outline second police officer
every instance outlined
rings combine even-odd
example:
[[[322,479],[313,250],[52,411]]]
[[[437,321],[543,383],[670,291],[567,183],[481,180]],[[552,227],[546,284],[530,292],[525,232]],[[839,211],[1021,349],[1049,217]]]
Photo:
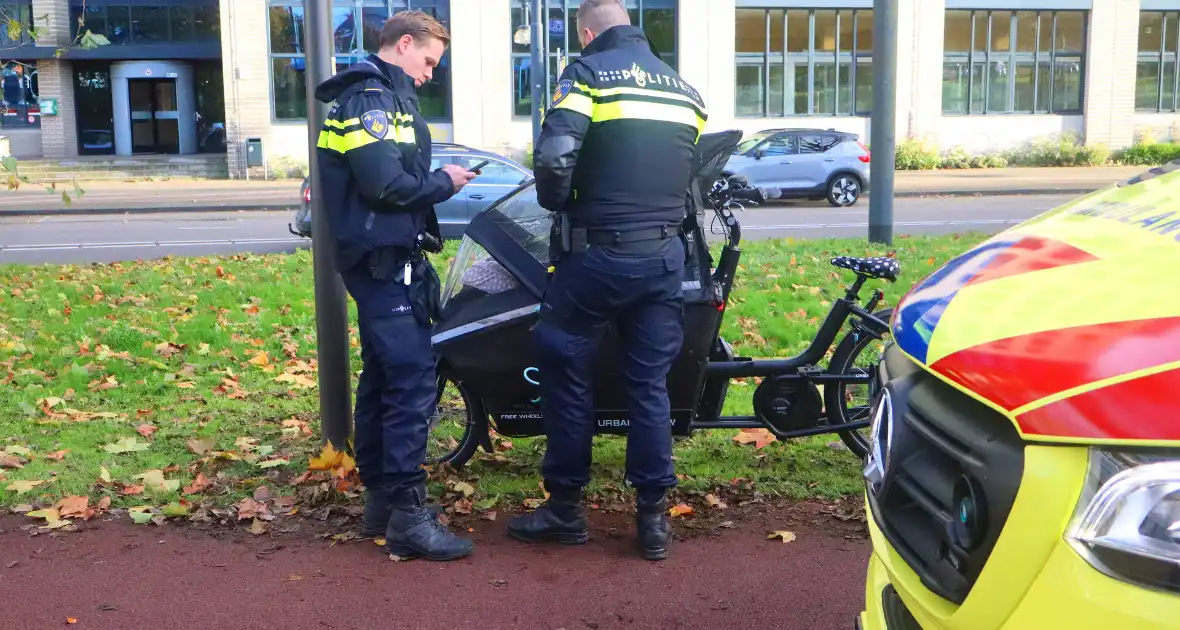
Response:
[[[445,28],[431,16],[420,11],[400,11],[382,27],[378,51],[317,86],[316,98],[333,103],[320,133],[317,155],[328,221],[337,249],[336,261],[347,290],[356,301],[363,365],[357,392],[355,416],[356,467],[367,492],[362,531],[367,536],[385,536],[390,555],[454,560],[471,552],[473,544],[450,533],[426,507],[424,459],[437,390],[429,323],[437,314],[438,278],[422,251],[439,251],[442,243],[433,206],[452,197],[476,174],[451,164],[431,172],[431,132],[420,113],[415,88],[430,80],[450,38]]]
[[[680,236],[696,143],[705,126],[706,114],[701,95],[656,55],[644,32],[630,24],[628,13],[619,0],[585,0],[576,17],[582,54],[563,71],[534,150],[534,166],[538,203],[555,214],[552,244],[553,271],[534,334],[538,350],[547,445],[541,472],[549,499],[535,511],[512,520],[507,529],[511,537],[530,542],[548,540],[577,545],[589,540],[581,493],[589,481],[594,427],[592,374],[596,349],[607,324],[615,323],[620,337],[621,370],[631,403],[625,477],[637,491],[637,539],[644,558],[665,559],[670,538],[665,492],[676,485],[666,378],[685,336],[681,283],[686,254]]]

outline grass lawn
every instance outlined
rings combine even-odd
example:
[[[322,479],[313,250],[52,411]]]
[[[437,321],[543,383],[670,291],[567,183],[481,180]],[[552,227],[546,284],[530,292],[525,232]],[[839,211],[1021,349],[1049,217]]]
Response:
[[[303,251],[289,255],[246,255],[87,266],[0,266],[0,441],[0,508],[28,511],[68,497],[88,496],[90,507],[132,508],[132,517],[144,521],[160,510],[177,517],[200,507],[223,508],[252,496],[261,484],[275,489],[275,495],[292,495],[275,506],[289,507],[298,491],[301,503],[328,486],[307,478],[309,458],[319,452],[311,253]],[[873,247],[860,240],[779,240],[748,243],[723,333],[744,355],[787,356],[803,349],[849,275],[828,265],[830,255],[896,255],[903,264],[902,281],[884,287],[887,304],[894,304],[910,285],[984,236],[898,238],[893,247]],[[734,431],[707,431],[676,445],[682,488],[701,492],[744,478],[765,494],[837,496],[859,491],[858,463],[847,451],[828,448],[835,435],[757,447],[734,442]],[[540,497],[537,470],[544,439],[515,439],[493,455],[481,453],[458,475],[472,486],[468,499],[479,508]],[[624,439],[605,437],[597,439],[594,490],[605,493],[623,488]],[[728,405],[735,414],[750,403],[753,383],[731,387]],[[355,326],[352,331],[354,374],[361,368]],[[435,485],[455,486],[457,478],[435,475]],[[80,513],[75,497],[59,513]],[[435,257],[443,276],[447,257]]]

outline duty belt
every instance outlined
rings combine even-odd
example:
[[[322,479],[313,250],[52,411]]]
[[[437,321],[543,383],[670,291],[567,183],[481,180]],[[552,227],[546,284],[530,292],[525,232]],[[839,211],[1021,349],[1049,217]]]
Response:
[[[666,226],[641,230],[623,231],[577,227],[571,229],[571,244],[574,251],[583,251],[590,245],[621,245],[649,241],[664,240],[679,236],[679,230]]]

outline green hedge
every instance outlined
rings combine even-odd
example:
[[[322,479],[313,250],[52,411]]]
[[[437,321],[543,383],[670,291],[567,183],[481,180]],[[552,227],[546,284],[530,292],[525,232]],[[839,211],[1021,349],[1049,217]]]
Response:
[[[1125,165],[1132,166],[1158,166],[1180,158],[1180,142],[1166,142],[1142,141],[1130,147],[1113,152],[1103,145],[1082,145],[1076,132],[1068,132],[1060,136],[1033,140],[1020,147],[989,155],[972,155],[958,147],[942,154],[916,140],[904,140],[896,146],[895,161],[897,170],[914,170],[1002,168],[1009,166],[1037,167]],[[533,146],[528,144],[523,162],[531,170],[533,161]]]

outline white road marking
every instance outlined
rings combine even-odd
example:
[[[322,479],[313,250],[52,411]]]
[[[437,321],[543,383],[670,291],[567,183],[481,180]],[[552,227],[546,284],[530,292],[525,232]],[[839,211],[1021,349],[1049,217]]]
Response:
[[[0,252],[41,251],[88,249],[132,248],[213,245],[276,244],[307,243],[307,239],[280,238],[276,239],[258,238],[246,238],[244,239],[220,240],[165,241],[123,242],[93,243],[62,243],[8,246],[0,246]]]

